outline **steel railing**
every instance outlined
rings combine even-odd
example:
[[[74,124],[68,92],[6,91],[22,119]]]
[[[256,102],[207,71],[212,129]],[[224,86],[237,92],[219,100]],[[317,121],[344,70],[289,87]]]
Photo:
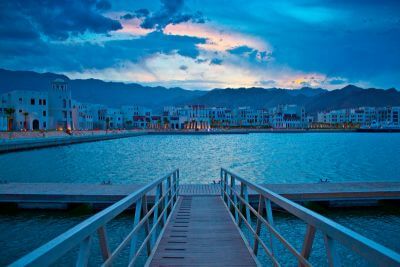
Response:
[[[327,254],[327,259],[329,266],[342,266],[338,252],[338,244],[341,244],[353,251],[369,262],[377,266],[400,266],[400,254],[381,245],[329,219],[267,189],[241,177],[225,169],[221,168],[220,179],[221,177],[221,196],[239,226],[244,223],[253,236],[253,252],[257,256],[259,244],[271,260],[274,266],[281,266],[274,252],[277,240],[298,260],[299,266],[310,266],[309,257],[311,253],[316,231],[322,232],[324,239]],[[282,236],[274,225],[274,220],[272,210],[272,203],[292,214],[307,224],[307,228],[304,239],[301,252],[299,251]],[[249,189],[253,190],[259,197],[257,210],[250,205],[249,200]],[[270,233],[269,239],[266,243],[261,239],[260,234],[262,225]],[[255,229],[251,224],[251,213],[256,217],[256,224]]]
[[[129,266],[133,266],[144,248],[146,247],[147,256],[149,256],[156,242],[158,229],[163,229],[167,222],[168,218],[176,204],[179,190],[179,169],[176,170],[161,178],[154,181],[91,217],[23,257],[11,264],[10,266],[47,266],[55,262],[68,252],[79,246],[79,250],[76,262],[76,266],[87,266],[93,237],[97,233],[104,266],[111,266],[115,261],[122,250],[129,245]],[[135,212],[133,223],[133,228],[114,251],[110,251],[106,228],[106,224],[134,204]],[[148,210],[147,195],[155,189],[154,204],[150,210]],[[139,230],[144,227],[145,237],[141,245],[137,249]]]

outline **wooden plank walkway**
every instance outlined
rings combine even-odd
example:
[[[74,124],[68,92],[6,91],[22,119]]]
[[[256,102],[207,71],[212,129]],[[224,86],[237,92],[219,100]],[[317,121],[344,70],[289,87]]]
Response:
[[[180,188],[180,195],[184,196],[197,195],[197,196],[201,195],[205,195],[209,196],[214,195],[220,195],[221,193],[220,185],[218,184],[182,184]]]
[[[248,247],[245,243],[239,231],[221,198],[217,196],[180,196],[176,207],[166,227],[163,235],[159,241],[157,247],[149,259],[149,266],[257,266],[256,262]]]

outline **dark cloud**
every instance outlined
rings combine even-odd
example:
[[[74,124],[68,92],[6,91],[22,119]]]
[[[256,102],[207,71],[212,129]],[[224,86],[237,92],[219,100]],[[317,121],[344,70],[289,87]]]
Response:
[[[272,55],[272,54],[266,51],[260,51],[258,50],[245,45],[241,46],[238,46],[227,50],[227,52],[232,53],[230,54],[236,55],[245,56],[252,60],[256,60],[263,61],[269,59]]]
[[[128,20],[136,18],[143,18],[149,15],[149,10],[145,9],[139,9],[132,13],[128,13],[120,17],[122,19]]]
[[[103,16],[99,11],[109,9],[111,6],[109,2],[104,0],[96,1],[88,0],[84,1],[74,0],[69,1],[65,0],[52,1],[44,0],[17,0],[13,1],[0,1],[0,38],[20,38],[25,39],[30,38],[34,39],[42,36],[56,40],[65,40],[72,35],[77,35],[89,32],[101,34],[105,34],[122,28],[121,24],[117,21]]]
[[[223,61],[222,59],[214,58],[212,60],[211,58],[210,65],[221,65]]]
[[[141,27],[145,29],[155,29],[160,30],[165,28],[169,24],[178,24],[184,22],[191,21],[197,23],[204,23],[205,21],[202,13],[198,11],[193,14],[185,13],[181,12],[184,6],[184,0],[161,0],[161,5],[162,3],[161,9],[153,13],[141,14],[144,19],[142,23],[141,22]]]
[[[99,10],[105,10],[103,11],[111,9],[111,4],[106,0],[99,0],[96,4],[96,8]]]
[[[197,58],[195,61],[195,63],[202,64],[200,63],[204,63],[208,61],[208,59]]]
[[[184,65],[182,65],[178,68],[181,70],[186,71],[188,68],[188,66]]]
[[[254,51],[254,49],[249,47],[250,46],[242,45],[244,46],[240,46],[229,49],[226,51],[232,54],[240,55],[247,54]]]
[[[29,42],[20,42],[16,43],[12,41],[6,42],[0,42],[0,67],[15,69],[19,69],[29,67],[35,70],[68,71],[82,71],[86,69],[103,69],[127,62],[139,62],[147,57],[157,54],[165,54],[170,55],[177,54],[187,57],[195,58],[200,54],[196,45],[205,43],[206,39],[186,36],[166,35],[156,31],[137,39],[107,41],[101,45],[89,42],[67,43],[62,42],[52,43],[47,43],[40,39]]]

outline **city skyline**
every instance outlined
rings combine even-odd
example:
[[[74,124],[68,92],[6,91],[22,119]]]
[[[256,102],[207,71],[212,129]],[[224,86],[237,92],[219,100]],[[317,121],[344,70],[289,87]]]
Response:
[[[400,34],[400,4],[394,1],[373,2],[341,1],[337,2],[308,0],[271,2],[255,1],[248,3],[240,1],[219,2],[201,1],[148,1],[144,2],[128,1],[99,1],[48,2],[18,1],[1,2],[0,35],[3,41],[0,47],[1,68],[17,70],[47,71],[65,74],[72,78],[97,78],[102,80],[132,82],[148,85],[177,86],[189,89],[206,89],[230,87],[267,87],[299,88],[307,86],[334,89],[353,84],[364,87],[399,88],[400,56],[397,47]]]

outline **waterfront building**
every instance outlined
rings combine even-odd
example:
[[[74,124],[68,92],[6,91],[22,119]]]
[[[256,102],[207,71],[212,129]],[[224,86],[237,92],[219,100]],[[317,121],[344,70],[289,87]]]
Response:
[[[317,116],[317,123],[324,123],[330,125],[338,125],[344,127],[352,126],[357,127],[366,127],[381,128],[396,127],[400,127],[399,118],[399,111],[400,107],[360,107],[358,108],[333,110],[326,112],[319,112]]]
[[[213,107],[209,109],[209,116],[211,125],[209,125],[213,128],[215,128],[228,127],[233,125],[233,121],[232,110],[224,107]]]
[[[271,109],[271,115],[270,122],[272,127],[281,129],[282,128],[286,129],[307,128],[308,124],[306,117],[305,108],[301,106],[295,105],[279,105],[278,107]]]
[[[99,108],[101,108],[101,105],[86,103],[81,103],[74,100],[72,102],[72,125],[73,130],[92,130],[98,128],[99,122]],[[100,128],[103,129],[103,127]]]
[[[5,104],[5,100],[3,104],[3,99],[1,95],[0,97],[0,131],[5,131],[9,130],[8,123],[8,117],[9,117],[7,113],[8,108]]]
[[[35,91],[12,91],[2,95],[2,104],[3,122],[6,118],[7,129],[10,128],[14,130],[46,130],[49,124],[49,120],[48,97],[47,92]],[[12,114],[7,114],[6,109],[11,109],[13,110]]]
[[[58,130],[72,129],[72,102],[71,91],[68,86],[67,82],[62,79],[58,78],[53,81],[51,85],[51,89],[49,90],[48,97],[49,126],[48,129],[60,129]]]
[[[106,127],[106,129],[120,129],[124,128],[124,126],[123,113],[121,109],[113,108],[106,108],[101,111],[102,115],[102,117],[105,117]]]
[[[123,115],[123,123],[125,127],[126,128],[130,129],[131,128],[142,128],[140,129],[148,128],[149,126],[150,117],[152,113],[152,110],[148,108],[140,106],[121,106],[121,111]]]

